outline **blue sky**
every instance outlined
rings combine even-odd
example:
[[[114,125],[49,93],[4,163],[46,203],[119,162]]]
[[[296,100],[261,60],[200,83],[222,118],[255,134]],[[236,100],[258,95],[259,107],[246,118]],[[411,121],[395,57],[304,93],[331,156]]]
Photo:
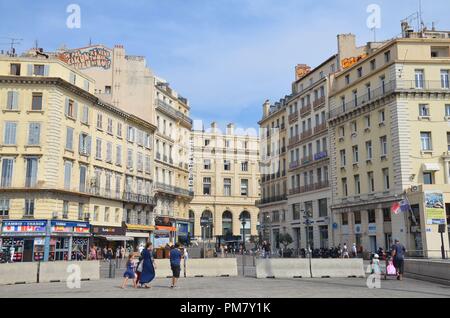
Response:
[[[294,67],[298,62],[314,66],[335,53],[337,33],[353,33],[357,35],[358,45],[373,40],[373,35],[366,25],[366,20],[369,15],[366,11],[368,4],[378,4],[381,8],[381,29],[377,31],[377,39],[384,39],[396,36],[400,33],[400,20],[418,10],[418,0],[379,1],[369,0],[151,0],[111,0],[107,1],[63,0],[18,0],[12,1],[0,0],[0,37],[15,37],[24,39],[17,49],[21,51],[33,46],[36,39],[45,50],[53,50],[64,44],[70,47],[86,46],[90,40],[111,47],[115,44],[123,44],[129,54],[146,56],[148,64],[158,75],[168,80],[180,94],[190,99],[193,119],[202,119],[206,125],[215,119],[222,127],[229,122],[235,122],[237,126],[245,128],[257,127],[257,121],[261,118],[262,104],[266,98],[275,101],[289,93],[294,76]],[[450,29],[448,17],[450,6],[448,0],[423,0],[423,20],[429,25],[435,20],[438,29]],[[81,29],[66,28],[67,5],[77,3],[81,8]],[[7,49],[6,39],[0,39],[1,49]]]

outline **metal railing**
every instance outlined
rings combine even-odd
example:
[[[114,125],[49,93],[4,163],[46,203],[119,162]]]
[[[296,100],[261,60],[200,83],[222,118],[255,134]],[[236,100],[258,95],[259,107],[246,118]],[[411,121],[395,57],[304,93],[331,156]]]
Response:
[[[158,182],[155,183],[155,188],[158,190],[165,192],[171,193],[173,194],[187,196],[192,197],[194,196],[194,192],[190,191],[189,190],[173,186]]]
[[[308,104],[306,105],[302,107],[301,106],[300,112],[300,116],[302,117],[311,112],[312,108],[312,105],[310,104]]]
[[[160,100],[158,100],[157,105],[158,108],[160,108],[170,114],[174,116],[191,125],[193,124],[193,120],[188,117],[179,111],[175,109],[166,103]]]
[[[264,199],[258,200],[256,201],[256,205],[260,205],[272,203],[279,202],[287,200],[287,196],[285,195],[281,195],[283,196],[275,196],[267,198],[262,198]]]
[[[123,200],[130,202],[139,203],[150,204],[154,204],[154,198],[150,196],[146,195],[139,194],[131,192],[123,192]]]

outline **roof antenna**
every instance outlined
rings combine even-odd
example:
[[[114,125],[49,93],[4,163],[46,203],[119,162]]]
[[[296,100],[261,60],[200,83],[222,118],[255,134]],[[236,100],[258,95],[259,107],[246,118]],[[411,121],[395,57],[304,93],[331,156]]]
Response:
[[[425,25],[424,27],[423,17],[422,4],[422,0],[419,0],[419,24],[420,22],[419,32],[423,32]]]

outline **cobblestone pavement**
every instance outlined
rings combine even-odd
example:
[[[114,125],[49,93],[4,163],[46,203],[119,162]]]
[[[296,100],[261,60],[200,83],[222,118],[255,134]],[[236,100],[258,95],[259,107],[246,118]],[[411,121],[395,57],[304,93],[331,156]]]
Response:
[[[252,278],[235,277],[231,278],[198,278],[180,279],[179,288],[172,290],[169,286],[169,279],[156,279],[153,283],[153,289],[134,289],[130,287],[124,290],[120,289],[121,279],[103,279],[99,281],[82,281],[80,289],[68,289],[65,283],[48,283],[21,285],[0,286],[0,298],[17,297],[36,297],[49,298],[53,297],[72,298],[87,298],[94,297],[117,298],[146,298],[252,298],[308,298],[312,297],[339,298],[369,298],[373,297],[386,298],[409,298],[422,297],[439,298],[443,297],[450,298],[450,286],[446,286],[412,279],[406,279],[401,282],[391,279],[381,282],[381,289],[369,289],[366,285],[366,280],[361,278],[333,279],[293,279],[287,280],[263,279],[259,280]]]

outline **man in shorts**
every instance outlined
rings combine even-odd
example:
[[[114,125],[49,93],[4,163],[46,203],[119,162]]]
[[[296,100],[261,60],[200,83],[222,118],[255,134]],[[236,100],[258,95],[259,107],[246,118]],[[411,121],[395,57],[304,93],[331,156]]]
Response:
[[[399,239],[395,239],[395,243],[392,247],[392,252],[393,262],[395,267],[397,271],[397,280],[403,281],[404,265],[404,256],[406,251],[405,247],[401,244],[400,243]]]
[[[172,279],[172,283],[171,288],[175,288],[176,286],[177,281],[180,276],[181,268],[181,259],[183,258],[183,254],[181,253],[179,244],[178,243],[171,249],[170,254],[170,261],[171,269],[173,274]]]

